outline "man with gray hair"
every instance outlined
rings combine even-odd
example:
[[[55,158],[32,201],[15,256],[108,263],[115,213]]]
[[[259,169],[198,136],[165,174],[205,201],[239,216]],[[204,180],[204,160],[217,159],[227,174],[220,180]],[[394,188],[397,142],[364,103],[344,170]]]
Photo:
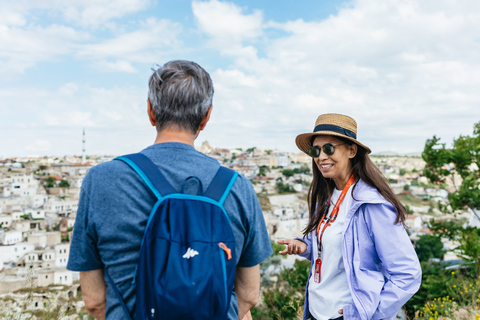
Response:
[[[97,319],[125,319],[125,312],[134,315],[136,302],[135,287],[132,283],[138,262],[142,240],[149,214],[156,201],[152,196],[142,180],[128,165],[121,161],[112,161],[93,167],[83,181],[67,269],[80,272],[80,281],[86,308]],[[202,182],[192,187],[206,190],[220,167],[218,161],[195,150],[194,141],[207,124],[212,111],[213,85],[209,74],[195,62],[177,60],[169,62],[155,70],[149,80],[148,115],[150,122],[158,130],[154,144],[139,152],[151,160],[175,189],[180,190],[185,180],[193,175]],[[272,254],[270,242],[259,203],[250,181],[242,176],[238,176],[223,204],[230,222],[235,240],[236,266],[235,282],[228,311],[228,319],[242,319],[257,302],[260,288],[260,263]],[[127,307],[125,311],[107,279],[106,274],[110,275]]]

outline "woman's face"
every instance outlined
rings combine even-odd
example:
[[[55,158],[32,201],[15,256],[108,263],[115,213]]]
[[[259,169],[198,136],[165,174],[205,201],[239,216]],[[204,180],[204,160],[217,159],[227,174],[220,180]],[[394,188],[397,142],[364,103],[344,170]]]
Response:
[[[313,142],[313,146],[318,146],[321,150],[319,157],[313,158],[319,170],[325,178],[331,178],[335,183],[337,189],[343,189],[351,174],[352,166],[350,159],[355,157],[357,150],[357,146],[354,142],[351,146],[345,144],[334,136],[317,136]],[[332,155],[328,155],[323,151],[322,146],[329,143],[336,147]]]

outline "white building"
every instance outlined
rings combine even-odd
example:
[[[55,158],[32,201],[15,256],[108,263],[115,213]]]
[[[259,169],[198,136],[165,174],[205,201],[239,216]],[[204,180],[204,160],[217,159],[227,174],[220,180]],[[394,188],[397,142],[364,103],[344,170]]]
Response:
[[[25,215],[29,215],[32,219],[44,219],[45,217],[45,210],[41,209],[26,209],[24,213]]]
[[[45,287],[53,284],[58,285],[65,285],[70,286],[73,282],[73,277],[72,272],[64,268],[56,268],[52,269],[48,269],[42,270],[38,272],[38,286]]]
[[[56,259],[56,251],[53,249],[47,249],[42,252],[41,261],[42,259],[41,266],[43,268],[53,268],[55,267]]]
[[[42,193],[37,190],[37,194],[34,195],[29,197],[29,205],[33,208],[38,208],[44,205],[44,203],[48,200],[48,196],[47,195]]]
[[[34,245],[25,243],[15,243],[17,244],[0,246],[0,261],[5,262],[11,262],[16,261],[22,257],[27,253],[33,251],[34,251],[35,247]]]
[[[30,244],[44,248],[47,246],[47,234],[44,232],[40,232],[36,233],[32,233],[28,235],[28,240],[26,241]]]
[[[276,157],[278,160],[278,166],[283,167],[285,167],[289,165],[289,159],[287,155],[277,155]]]
[[[55,245],[56,261],[55,263],[57,267],[66,267],[68,260],[69,253],[70,247],[70,243],[63,243]]]
[[[39,183],[34,177],[33,174],[23,174],[20,173],[16,174],[11,174],[11,192],[14,196],[21,197],[26,197],[35,195],[37,191]]]
[[[0,214],[0,225],[2,228],[6,227],[10,228],[12,225],[12,216],[7,214]]]
[[[22,218],[23,212],[19,211],[18,211],[14,211],[10,214],[12,221],[18,221],[24,219]]]
[[[422,217],[417,215],[412,215],[408,214],[406,215],[405,224],[408,229],[413,229],[413,231],[420,231],[423,227],[424,223]]]
[[[5,245],[9,245],[21,242],[23,239],[23,237],[22,232],[18,231],[9,231],[4,233],[2,239],[2,243]]]
[[[20,220],[15,222],[11,224],[13,224],[13,228],[17,231],[23,232],[27,232],[29,231],[31,226],[31,222],[26,220]]]
[[[63,212],[74,211],[76,212],[78,206],[78,202],[76,201],[71,201],[53,200],[49,200],[44,204],[44,208],[46,212],[60,213]]]

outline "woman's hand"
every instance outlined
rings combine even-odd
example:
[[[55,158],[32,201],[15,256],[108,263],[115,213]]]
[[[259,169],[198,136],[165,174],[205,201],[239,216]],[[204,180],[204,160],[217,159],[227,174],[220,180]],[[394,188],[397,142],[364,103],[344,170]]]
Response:
[[[290,254],[288,255],[297,254],[303,254],[307,249],[307,245],[303,242],[299,240],[278,240],[277,243],[287,245],[287,246],[283,251],[279,251],[279,254],[283,255]]]

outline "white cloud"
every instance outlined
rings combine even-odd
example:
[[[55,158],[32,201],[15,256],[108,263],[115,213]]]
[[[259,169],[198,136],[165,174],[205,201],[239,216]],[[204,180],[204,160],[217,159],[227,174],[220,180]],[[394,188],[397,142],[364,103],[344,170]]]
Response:
[[[97,68],[100,70],[116,72],[136,73],[137,71],[131,64],[131,63],[125,60],[119,60],[114,62],[110,62],[105,60],[101,60],[96,63]]]
[[[375,151],[394,150],[403,152],[420,151],[426,139],[435,134],[447,142],[462,134],[471,134],[473,123],[480,120],[480,60],[480,3],[476,0],[383,0],[355,0],[345,6],[336,14],[322,20],[265,21],[263,12],[251,7],[241,7],[231,2],[214,0],[192,2],[192,9],[198,29],[193,32],[185,19],[178,24],[158,17],[141,22],[133,20],[122,24],[115,18],[142,10],[147,2],[135,1],[102,17],[85,9],[96,5],[93,0],[66,2],[41,0],[32,3],[54,17],[70,16],[73,22],[38,23],[34,10],[20,11],[12,4],[0,13],[0,76],[22,71],[40,61],[71,57],[85,62],[95,70],[133,73],[141,70],[139,64],[157,61],[180,54],[198,58],[211,74],[215,85],[214,110],[210,122],[198,141],[208,139],[213,146],[278,148],[295,151],[294,137],[299,133],[312,130],[316,118],[320,113],[334,112],[352,115],[359,123],[359,139]],[[93,140],[99,144],[109,137],[115,141],[122,132],[129,132],[122,143],[112,143],[122,150],[122,145],[136,146],[134,141],[150,129],[145,114],[146,88],[130,87],[96,88],[76,82],[54,90],[40,90],[33,88],[0,88],[0,108],[3,119],[20,119],[16,123],[0,121],[0,125],[17,130],[46,128],[53,139],[60,139],[57,133],[67,127],[75,131],[83,125],[106,138]],[[105,1],[101,3],[107,8],[127,0]],[[192,41],[192,33],[204,41],[197,47],[198,42]],[[221,67],[213,60],[219,53],[222,57]],[[41,113],[49,117],[46,126],[41,120]],[[21,109],[2,107],[21,105]]]
[[[263,27],[262,23],[263,17],[261,11],[256,10],[251,14],[243,14],[243,9],[232,3],[226,2],[221,2],[217,0],[211,0],[206,2],[200,1],[192,1],[192,9],[201,31],[211,36],[215,46],[225,48],[233,45],[236,47],[241,44],[243,40],[252,40],[257,38],[262,35],[262,31]]]
[[[88,26],[97,27],[112,19],[122,17],[127,14],[139,11],[146,8],[150,1],[148,0],[78,0],[74,1],[59,1],[63,4],[61,9],[63,12],[66,20],[72,20],[76,21],[83,26]]]
[[[131,72],[136,71],[132,63],[150,63],[179,50],[180,42],[176,39],[181,31],[181,25],[165,20],[159,20],[152,18],[130,25],[129,31],[118,27],[110,30],[111,37],[100,36],[93,30],[84,26],[94,26],[93,22],[98,23],[105,23],[114,18],[142,9],[149,2],[142,0],[135,1],[125,0],[79,1],[40,1],[33,3],[29,2],[25,5],[18,4],[6,6],[6,13],[0,13],[0,32],[0,75],[7,78],[23,73],[26,69],[44,61],[56,61],[62,58],[74,57],[92,62],[91,65],[104,71]],[[69,18],[65,21],[55,22],[48,22],[39,18],[41,12],[37,12],[38,9],[48,10],[51,16],[64,12]],[[82,27],[73,26],[70,16],[74,16],[84,22],[79,23]],[[99,14],[102,19],[93,19]],[[110,14],[104,14],[106,10]]]
[[[53,90],[40,90],[32,87],[10,88],[0,88],[0,132],[2,149],[0,155],[8,151],[15,155],[34,154],[79,154],[81,149],[81,132],[85,127],[89,140],[89,152],[104,154],[122,150],[138,151],[154,141],[154,129],[151,129],[146,112],[146,88],[126,87],[117,87],[109,89],[91,87],[83,84],[70,83]],[[109,139],[107,145],[104,139]]]
[[[234,65],[227,70],[217,70],[214,74],[216,89],[215,106],[224,108],[217,123],[225,123],[224,129],[232,133],[226,143],[250,145],[256,140],[258,146],[272,142],[285,149],[295,150],[293,142],[296,134],[311,130],[317,116],[322,113],[333,112],[348,114],[354,117],[359,125],[359,137],[375,151],[392,150],[406,152],[422,150],[425,139],[437,134],[448,141],[461,134],[471,134],[473,122],[480,120],[480,91],[480,62],[477,57],[480,49],[480,3],[476,1],[394,1],[357,0],[336,15],[322,21],[309,22],[300,20],[283,23],[269,22],[255,28],[259,30],[265,27],[280,29],[287,33],[265,43],[265,58],[251,50],[244,54],[232,55]],[[232,118],[233,102],[244,108]],[[252,87],[241,85],[245,78],[256,85]],[[252,128],[265,128],[265,138]],[[220,35],[204,28],[214,39]],[[220,144],[225,142],[212,135],[212,139]]]
[[[180,44],[177,38],[181,30],[181,25],[166,20],[158,20],[154,18],[150,18],[138,29],[134,31],[121,34],[114,38],[97,43],[80,44],[76,53],[80,58],[91,59],[114,58],[121,58],[123,61],[120,67],[127,72],[132,72],[132,68],[126,67],[126,62],[139,62],[150,63],[157,60],[159,57],[176,50]]]
[[[24,25],[27,18],[46,11],[50,17],[57,18],[62,17],[65,22],[76,24],[82,27],[93,28],[104,27],[107,22],[144,9],[150,4],[150,0],[71,0],[67,1],[59,0],[38,0],[34,1],[6,1],[2,2],[2,12],[0,16],[2,23],[9,25]]]
[[[146,120],[146,90],[133,87],[121,88],[117,87],[112,89],[96,88],[73,83],[69,83],[53,91],[36,89],[29,87],[0,89],[0,110],[8,114],[10,118],[21,119],[23,123],[30,127],[90,127],[109,128],[117,126],[134,126],[144,124]],[[5,128],[10,128],[14,125],[2,119],[0,125]],[[21,108],[13,108],[9,107],[20,103]]]

